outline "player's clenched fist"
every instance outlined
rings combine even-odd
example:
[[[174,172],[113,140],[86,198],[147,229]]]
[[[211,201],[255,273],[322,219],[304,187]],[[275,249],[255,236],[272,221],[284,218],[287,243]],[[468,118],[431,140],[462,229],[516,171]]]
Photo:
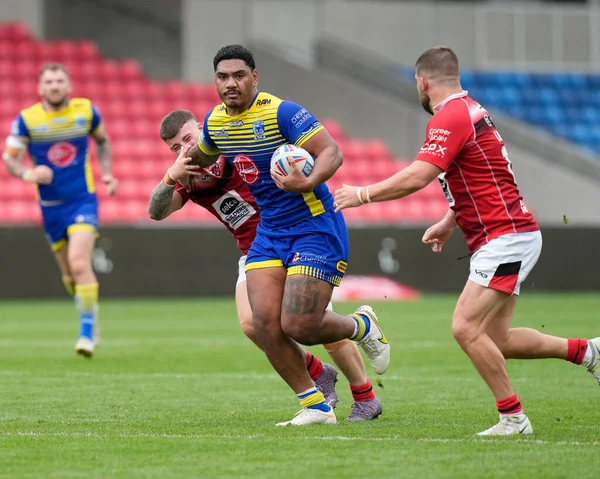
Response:
[[[24,181],[31,183],[38,184],[50,184],[53,179],[53,172],[51,168],[45,165],[40,165],[30,169],[29,169],[24,172],[22,177]]]
[[[114,196],[117,192],[119,184],[119,181],[111,175],[103,175],[102,177],[102,181],[105,185],[106,187],[106,191],[109,196]]]

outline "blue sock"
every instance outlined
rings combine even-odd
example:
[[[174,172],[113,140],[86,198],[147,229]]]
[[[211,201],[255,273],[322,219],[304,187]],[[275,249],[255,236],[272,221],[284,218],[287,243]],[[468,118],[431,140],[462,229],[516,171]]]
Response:
[[[350,339],[358,341],[363,339],[370,332],[371,322],[368,316],[360,313],[354,313],[349,315],[355,322],[355,332]]]
[[[76,284],[75,287],[75,301],[76,307],[79,313],[81,329],[80,330],[80,337],[85,337],[93,340],[93,332],[98,300],[98,283],[93,283],[91,284],[82,285]]]
[[[309,409],[316,409],[320,410],[324,412],[329,412],[332,408],[326,403],[322,392],[318,388],[314,387],[297,395],[302,407]]]
[[[311,406],[308,406],[307,409],[316,409],[320,410],[324,412],[328,412],[332,409],[331,408],[328,403],[323,402],[323,403],[316,404]]]
[[[88,315],[80,314],[80,337],[82,336],[93,340],[93,331],[94,319],[93,315]]]

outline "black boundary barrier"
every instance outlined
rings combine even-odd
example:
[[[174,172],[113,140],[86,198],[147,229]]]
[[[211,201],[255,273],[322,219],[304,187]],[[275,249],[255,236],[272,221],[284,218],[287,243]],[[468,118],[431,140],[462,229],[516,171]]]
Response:
[[[156,297],[233,295],[239,254],[234,241],[225,229],[103,227],[94,254],[94,266],[100,280],[102,297]],[[424,228],[351,228],[350,232],[351,252],[347,274],[384,275],[425,292],[459,292],[468,276],[469,258],[457,259],[469,254],[459,230],[447,245],[443,254],[437,256],[420,243]],[[600,242],[600,229],[565,227],[543,229],[544,247],[538,264],[524,285],[523,290],[600,291],[600,254],[595,249]],[[1,276],[0,298],[51,298],[65,295],[56,264],[40,228],[0,228]]]

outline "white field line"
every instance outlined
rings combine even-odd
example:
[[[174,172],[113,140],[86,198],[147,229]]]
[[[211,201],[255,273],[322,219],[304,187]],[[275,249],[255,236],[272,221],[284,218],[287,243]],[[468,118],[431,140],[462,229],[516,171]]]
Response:
[[[116,438],[149,439],[175,439],[198,440],[207,439],[228,440],[263,439],[280,441],[289,440],[346,441],[377,441],[407,443],[411,442],[436,443],[476,443],[499,444],[495,439],[470,438],[409,438],[397,436],[381,437],[322,436],[291,436],[283,437],[278,434],[269,435],[261,434],[240,435],[230,434],[178,434],[156,433],[125,433],[105,434],[78,432],[49,432],[27,431],[0,431],[0,437],[35,437],[94,438],[105,439]],[[591,446],[596,447],[600,446],[600,441],[555,441],[520,439],[515,438],[515,442],[522,444],[527,444],[561,446]],[[504,440],[500,444],[507,444]]]
[[[44,373],[46,372],[33,373],[25,371],[11,370],[0,370],[0,376],[15,377],[31,377],[47,379],[56,379],[84,377],[97,378],[124,379],[161,378],[172,379],[204,379],[209,378],[235,380],[240,379],[265,380],[276,380],[280,381],[281,379],[275,372],[269,373],[245,372],[208,372],[188,373],[166,372],[80,372]],[[412,381],[421,382],[425,380],[434,382],[451,381],[455,382],[458,378],[461,382],[469,382],[482,381],[474,374],[469,377],[455,376],[451,375],[437,376],[423,376],[422,374],[406,375],[386,375],[379,377],[385,386],[385,381]],[[514,380],[513,382],[527,381],[532,378],[521,377]]]

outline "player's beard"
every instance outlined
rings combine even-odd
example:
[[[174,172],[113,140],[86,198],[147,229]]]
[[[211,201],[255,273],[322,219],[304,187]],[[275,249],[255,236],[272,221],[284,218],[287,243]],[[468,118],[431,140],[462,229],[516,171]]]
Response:
[[[48,97],[46,97],[46,101],[52,108],[56,109],[62,106],[64,106],[67,101],[67,95],[63,95],[59,100],[53,100]]]
[[[432,115],[433,115],[433,111],[430,104],[430,97],[424,92],[419,92],[419,98],[422,106],[425,110],[427,112]]]

